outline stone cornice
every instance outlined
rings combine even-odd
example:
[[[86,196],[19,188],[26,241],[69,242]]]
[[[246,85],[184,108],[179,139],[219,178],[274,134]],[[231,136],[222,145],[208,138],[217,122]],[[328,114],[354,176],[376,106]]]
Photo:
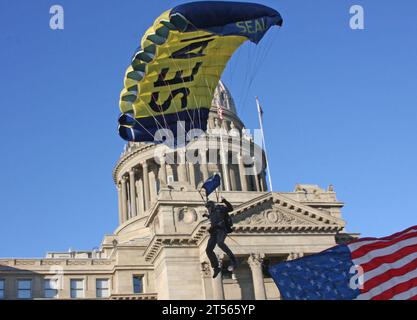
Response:
[[[134,157],[138,154],[143,152],[143,151],[151,149],[156,147],[159,146],[152,143],[148,143],[138,147],[132,151],[124,154],[119,158],[114,168],[112,173],[113,179],[115,184],[117,184],[117,178],[118,172],[123,165],[125,163],[129,160]]]
[[[81,259],[51,258],[35,258],[31,259],[30,257],[26,259],[0,259],[0,267],[31,266],[40,266],[67,265],[108,265],[112,264],[112,260],[104,258],[105,259],[94,259],[88,258],[84,259],[80,258]]]
[[[6,274],[34,274],[32,273],[47,275],[57,274],[57,270],[62,270],[66,274],[111,274],[114,267],[115,260],[111,259],[39,259],[35,258],[33,259],[1,259],[0,264],[0,272]]]
[[[337,201],[333,202],[315,201],[300,201],[299,203],[303,204],[304,205],[314,207],[333,208],[335,207],[340,208],[344,207],[344,202]]]
[[[287,233],[295,233],[299,234],[308,233],[308,234],[315,233],[336,233],[344,229],[343,227],[338,225],[280,225],[253,225],[237,224],[233,229],[235,233]]]

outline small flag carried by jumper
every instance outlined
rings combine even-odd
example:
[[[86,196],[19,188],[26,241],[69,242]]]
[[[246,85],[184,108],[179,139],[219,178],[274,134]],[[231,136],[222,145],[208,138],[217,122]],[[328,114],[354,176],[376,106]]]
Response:
[[[350,300],[354,299],[363,300],[417,300],[417,225],[405,230],[384,238],[362,238],[343,245],[336,246],[317,254],[286,262],[273,265],[268,269],[280,291],[283,298],[287,300]]]
[[[202,187],[206,192],[206,196],[208,197],[216,188],[220,186],[220,178],[219,174],[215,174],[215,175],[207,179],[204,183]]]

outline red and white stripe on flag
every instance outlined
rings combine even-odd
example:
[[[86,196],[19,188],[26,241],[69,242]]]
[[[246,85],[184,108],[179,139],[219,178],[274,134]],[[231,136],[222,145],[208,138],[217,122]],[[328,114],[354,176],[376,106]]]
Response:
[[[363,287],[360,294],[356,299],[367,300],[405,300],[409,299],[413,300],[417,300],[417,226],[413,226],[403,231],[384,238],[363,238],[352,242],[348,244],[351,253],[353,264],[362,266],[363,272]]]
[[[224,116],[223,118],[223,108],[219,106],[217,109],[217,113],[218,113],[220,119],[223,120]]]

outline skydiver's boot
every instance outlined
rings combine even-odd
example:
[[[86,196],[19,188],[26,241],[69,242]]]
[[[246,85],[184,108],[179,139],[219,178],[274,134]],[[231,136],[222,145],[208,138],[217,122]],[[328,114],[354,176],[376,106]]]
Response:
[[[217,267],[216,266],[213,270],[213,278],[216,278],[219,273],[221,272],[221,268]]]
[[[238,266],[238,262],[235,258],[235,261],[234,259],[228,267],[228,271],[232,272],[233,271],[237,269]]]

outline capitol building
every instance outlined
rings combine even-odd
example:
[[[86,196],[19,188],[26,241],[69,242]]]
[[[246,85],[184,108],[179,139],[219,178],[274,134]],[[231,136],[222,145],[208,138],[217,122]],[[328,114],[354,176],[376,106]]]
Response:
[[[292,192],[270,192],[267,187],[265,154],[253,138],[249,135],[238,115],[232,96],[221,81],[216,89],[209,117],[207,134],[189,143],[186,148],[170,149],[163,145],[148,143],[129,143],[116,163],[112,173],[118,198],[118,226],[111,235],[105,235],[98,250],[90,251],[49,252],[42,259],[0,258],[0,299],[261,299],[280,299],[279,290],[268,273],[268,265],[297,258],[324,250],[338,243],[342,243],[357,235],[345,233],[345,224],[341,211],[344,204],[337,199],[333,186],[320,187],[316,185],[297,184]],[[207,212],[199,190],[204,180],[218,172],[222,178],[220,194],[234,205],[232,215],[234,223],[233,231],[225,241],[239,259],[239,267],[233,271],[228,271],[228,257],[216,248],[223,270],[221,275],[213,279],[212,272],[205,250],[208,238],[208,220],[202,216]],[[194,146],[198,152],[191,152],[198,158],[198,162],[187,161],[186,152]],[[211,200],[217,199],[213,192]]]

